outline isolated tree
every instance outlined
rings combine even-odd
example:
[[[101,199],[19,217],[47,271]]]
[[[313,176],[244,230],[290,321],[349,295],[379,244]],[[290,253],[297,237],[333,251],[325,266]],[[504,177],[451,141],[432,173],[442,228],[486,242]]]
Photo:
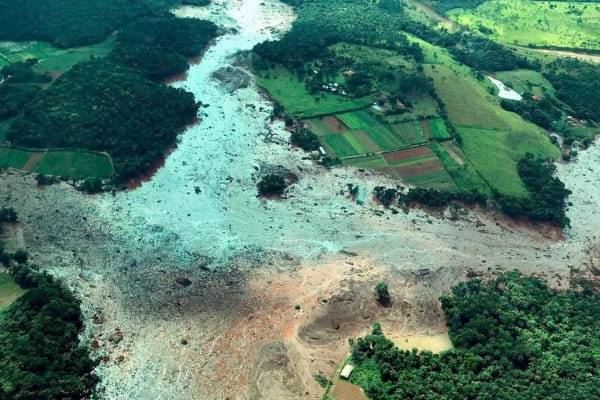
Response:
[[[388,290],[388,286],[386,282],[381,282],[376,285],[376,291],[378,298],[378,302],[383,305],[389,305],[391,301],[391,298]]]

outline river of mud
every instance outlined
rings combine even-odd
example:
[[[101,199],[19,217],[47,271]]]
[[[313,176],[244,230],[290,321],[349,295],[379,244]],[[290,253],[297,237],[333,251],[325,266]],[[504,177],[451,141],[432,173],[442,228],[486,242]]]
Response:
[[[175,11],[176,15],[211,19],[229,32],[219,37],[198,64],[192,65],[185,80],[172,84],[192,91],[207,107],[201,109],[201,121],[182,134],[179,143],[153,177],[135,190],[91,197],[77,192],[64,183],[37,190],[32,176],[14,171],[5,172],[0,193],[15,207],[22,222],[8,248],[26,247],[34,261],[64,279],[81,300],[88,326],[81,339],[97,346],[93,354],[104,359],[98,369],[102,398],[114,400],[161,399],[320,399],[323,391],[312,376],[319,374],[330,375],[348,350],[348,338],[361,335],[376,321],[381,321],[387,334],[394,336],[441,333],[445,329],[437,298],[467,276],[515,268],[556,280],[569,275],[569,266],[586,266],[598,241],[597,230],[600,225],[600,148],[596,144],[579,155],[577,162],[558,166],[558,175],[573,192],[568,214],[573,222],[563,241],[488,212],[467,209],[457,220],[416,210],[395,215],[370,200],[360,207],[345,192],[347,183],[364,185],[369,194],[375,185],[394,186],[398,182],[369,172],[343,167],[326,170],[305,159],[304,152],[291,148],[281,122],[270,123],[271,107],[254,85],[231,93],[212,77],[213,72],[231,63],[231,56],[288,29],[294,19],[291,9],[275,0],[214,0],[208,8],[185,7]],[[282,201],[256,198],[256,176],[279,164],[299,177]],[[388,280],[394,304],[391,308],[377,307],[372,291],[376,281]],[[118,330],[118,344],[109,338]]]

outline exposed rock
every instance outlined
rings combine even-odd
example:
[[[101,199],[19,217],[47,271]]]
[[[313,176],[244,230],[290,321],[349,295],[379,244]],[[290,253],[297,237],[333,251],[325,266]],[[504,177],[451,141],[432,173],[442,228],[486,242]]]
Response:
[[[105,317],[101,314],[94,314],[92,320],[94,324],[102,324],[106,321]]]
[[[179,284],[184,287],[191,285],[192,281],[186,278],[177,278],[176,281]]]
[[[114,333],[109,337],[109,341],[112,343],[117,344],[123,339],[123,334],[119,331],[118,331]]]
[[[222,83],[225,89],[231,93],[232,93],[239,89],[246,88],[250,85],[251,81],[251,77],[247,72],[242,69],[237,67],[228,66],[222,68],[218,70],[213,73],[213,77]]]

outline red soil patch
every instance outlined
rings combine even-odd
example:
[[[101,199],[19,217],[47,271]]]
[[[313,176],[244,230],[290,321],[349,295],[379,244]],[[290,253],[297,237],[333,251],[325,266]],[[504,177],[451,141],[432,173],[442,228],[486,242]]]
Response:
[[[383,155],[385,159],[388,163],[391,163],[418,157],[428,155],[434,155],[433,151],[427,146],[422,146],[420,147],[412,148],[404,150],[395,151],[390,153],[387,153]]]
[[[163,83],[167,84],[171,84],[175,82],[182,81],[186,80],[188,75],[187,71],[179,74],[176,74],[167,78],[163,80]]]
[[[423,120],[419,122],[421,123],[420,124],[425,137],[425,139],[429,140],[432,136],[428,120]]]
[[[288,340],[293,338],[295,333],[295,325],[293,321],[291,321],[287,323],[283,331],[283,335],[282,335],[284,339],[288,339]]]
[[[331,132],[336,133],[343,133],[348,131],[349,129],[345,124],[334,116],[325,116],[320,119],[324,122]]]
[[[45,153],[41,152],[37,152],[32,154],[24,166],[23,169],[30,172],[34,169],[35,166],[42,157],[43,157]]]
[[[430,174],[444,170],[442,163],[438,159],[434,159],[406,166],[398,167],[397,166],[396,170],[400,175],[401,177],[406,178],[417,176]]]
[[[368,400],[362,389],[360,387],[345,381],[337,380],[331,392],[330,391],[330,396],[338,400]]]

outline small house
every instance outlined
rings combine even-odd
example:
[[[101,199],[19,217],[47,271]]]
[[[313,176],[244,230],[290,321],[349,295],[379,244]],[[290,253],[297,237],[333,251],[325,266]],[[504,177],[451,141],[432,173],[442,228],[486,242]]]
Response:
[[[340,377],[346,379],[348,379],[350,376],[354,368],[355,367],[349,364],[346,364],[343,368],[340,374]]]

